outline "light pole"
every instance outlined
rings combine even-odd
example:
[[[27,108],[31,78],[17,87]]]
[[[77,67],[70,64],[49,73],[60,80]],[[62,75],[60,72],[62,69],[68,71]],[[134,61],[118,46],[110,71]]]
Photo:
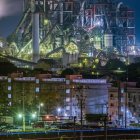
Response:
[[[45,106],[44,105],[43,103],[40,103],[38,107],[38,121],[40,120],[39,117],[40,119],[41,107]]]
[[[22,123],[23,131],[25,131],[25,97],[24,92],[23,90],[22,99],[22,113],[23,111],[22,118]]]
[[[18,113],[18,118],[20,118],[21,119],[22,117],[22,127],[23,131],[27,130],[25,128],[25,114],[24,113],[20,113],[19,115]],[[36,112],[31,114],[32,119],[35,119],[36,117]]]

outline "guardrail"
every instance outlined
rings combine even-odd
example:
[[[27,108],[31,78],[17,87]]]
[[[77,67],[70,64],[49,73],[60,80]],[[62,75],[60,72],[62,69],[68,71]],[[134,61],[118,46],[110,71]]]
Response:
[[[103,130],[68,130],[55,131],[37,132],[24,132],[4,133],[0,133],[0,140],[128,140],[126,139],[133,140],[139,140],[140,138],[140,129],[121,129],[119,130],[108,130],[107,133]]]

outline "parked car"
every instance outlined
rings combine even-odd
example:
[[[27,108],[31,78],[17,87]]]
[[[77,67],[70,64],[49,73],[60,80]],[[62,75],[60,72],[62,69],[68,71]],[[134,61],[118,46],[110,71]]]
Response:
[[[40,122],[36,122],[33,124],[32,125],[33,128],[44,128],[44,122],[42,121],[38,121]]]

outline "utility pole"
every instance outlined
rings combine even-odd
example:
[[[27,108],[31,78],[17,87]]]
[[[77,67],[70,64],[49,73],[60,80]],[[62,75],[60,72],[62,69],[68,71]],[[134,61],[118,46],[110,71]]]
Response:
[[[25,100],[24,89],[22,92],[22,107],[23,111],[22,109],[23,114],[22,121],[23,127],[23,131],[25,131]]]
[[[81,97],[80,102],[80,113],[81,111],[80,115],[81,119],[80,117],[81,127],[82,129],[83,124],[83,97]],[[81,94],[81,96],[82,96],[82,95]]]
[[[108,139],[107,132],[108,127],[107,129],[108,125],[107,127],[108,121],[108,102],[106,105],[106,116],[104,118],[104,126],[105,136],[105,140],[106,140]]]
[[[83,110],[85,102],[86,95],[85,97],[83,94],[83,90],[81,93],[81,91],[83,88],[83,86],[80,86],[79,85],[78,90],[80,94],[78,95],[77,96],[80,108],[80,121],[81,129],[82,131],[83,125]],[[83,140],[83,132],[81,131],[80,136],[80,140]]]
[[[127,62],[126,73],[126,81],[125,90],[126,88],[125,93],[125,128],[127,128],[127,106],[128,108],[127,103],[128,89],[128,66],[129,62],[128,49],[127,51],[127,60],[126,64]]]
[[[79,95],[76,95],[79,103],[79,107],[80,107],[80,124],[81,124],[81,129],[83,125],[83,105],[84,105],[84,100],[86,100],[84,99],[83,93],[81,93],[81,89],[83,89],[83,87],[82,86],[78,87],[78,91],[80,93]],[[83,92],[83,91],[82,92]]]

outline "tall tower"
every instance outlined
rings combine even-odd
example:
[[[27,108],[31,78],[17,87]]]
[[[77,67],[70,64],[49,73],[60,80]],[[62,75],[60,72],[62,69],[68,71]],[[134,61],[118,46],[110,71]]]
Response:
[[[32,20],[32,37],[33,53],[33,62],[37,62],[40,58],[39,42],[39,32],[40,28],[39,30],[40,24],[40,19],[39,21],[40,17],[40,13],[44,12],[45,9],[44,8],[45,0],[31,0],[31,4]]]

